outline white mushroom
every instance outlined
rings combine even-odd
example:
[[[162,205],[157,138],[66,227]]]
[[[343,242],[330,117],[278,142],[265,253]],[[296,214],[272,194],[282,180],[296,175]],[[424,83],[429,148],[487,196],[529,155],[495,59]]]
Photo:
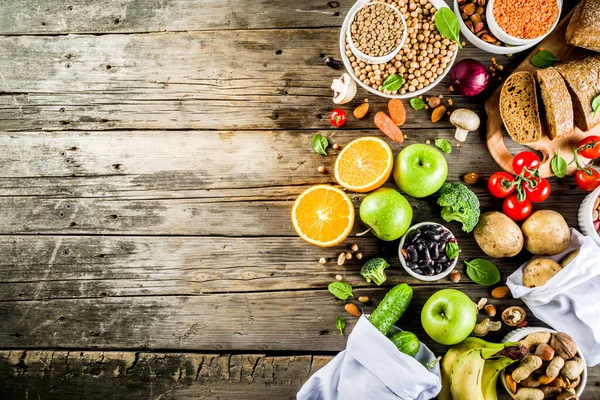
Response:
[[[455,134],[455,139],[463,143],[466,139],[468,132],[478,130],[480,123],[480,119],[476,113],[467,109],[461,108],[455,110],[450,117],[450,122],[457,128]]]
[[[344,104],[350,102],[355,96],[357,91],[357,87],[356,83],[348,73],[343,73],[341,78],[333,80],[331,87],[334,91],[334,95],[333,102],[336,104]]]

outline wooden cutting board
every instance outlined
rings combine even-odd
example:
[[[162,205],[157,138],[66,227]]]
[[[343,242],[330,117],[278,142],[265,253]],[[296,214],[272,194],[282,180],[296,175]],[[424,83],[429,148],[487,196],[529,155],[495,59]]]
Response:
[[[513,156],[506,146],[505,140],[513,141],[506,132],[500,115],[499,100],[502,84],[487,101],[485,107],[488,118],[487,125],[487,146],[495,161],[507,172],[514,173],[512,166]],[[587,132],[583,132],[576,127],[571,135],[562,139],[550,140],[546,134],[537,142],[525,145],[529,148],[540,151],[543,157],[539,171],[542,177],[548,177],[553,176],[550,165],[552,159],[558,150],[568,163],[573,157],[573,149],[582,138],[592,134],[600,134],[600,125]],[[557,58],[565,62],[586,56],[585,50],[567,44],[565,37],[566,28],[573,13],[572,10],[557,26],[555,30],[543,40],[514,71],[528,71],[533,73],[537,68],[532,65],[530,61],[533,56],[538,53],[540,48],[551,51]],[[576,170],[576,166],[573,162],[568,168],[567,175],[573,175]],[[585,158],[579,157],[580,161],[587,162]],[[538,95],[538,102],[541,107],[541,100]]]

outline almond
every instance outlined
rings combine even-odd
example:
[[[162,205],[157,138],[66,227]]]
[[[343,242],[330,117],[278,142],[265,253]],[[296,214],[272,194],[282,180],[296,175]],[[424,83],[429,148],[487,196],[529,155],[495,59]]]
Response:
[[[440,105],[434,109],[432,114],[431,117],[431,121],[434,123],[438,122],[444,115],[446,111],[446,107],[444,105]]]
[[[369,108],[369,104],[368,103],[364,103],[355,108],[355,109],[353,113],[354,117],[358,119],[360,119],[364,118],[367,113]]]
[[[510,291],[508,287],[506,286],[499,286],[492,290],[491,294],[493,298],[500,299],[508,296],[508,295]]]
[[[471,172],[472,173],[468,173],[463,176],[463,181],[467,184],[475,184],[479,181],[480,177],[480,174]]]
[[[361,312],[355,304],[349,303],[345,305],[345,310],[351,315],[356,317],[360,317],[361,316]]]

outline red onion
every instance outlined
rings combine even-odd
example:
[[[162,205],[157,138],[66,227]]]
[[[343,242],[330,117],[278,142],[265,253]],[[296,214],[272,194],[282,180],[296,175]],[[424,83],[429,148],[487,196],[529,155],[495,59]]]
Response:
[[[463,59],[452,68],[451,75],[451,84],[457,92],[465,96],[472,97],[482,92],[486,87],[488,83],[489,75],[485,66],[479,61],[472,59]]]

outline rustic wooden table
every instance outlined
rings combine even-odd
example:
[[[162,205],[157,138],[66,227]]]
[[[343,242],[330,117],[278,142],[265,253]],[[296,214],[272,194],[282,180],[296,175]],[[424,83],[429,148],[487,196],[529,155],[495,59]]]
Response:
[[[359,121],[351,118],[343,129],[331,129],[327,116],[333,107],[330,83],[341,74],[323,65],[326,55],[338,56],[338,30],[353,0],[330,1],[114,0],[99,2],[84,0],[3,0],[0,17],[0,248],[0,397],[4,399],[36,398],[291,399],[310,375],[328,362],[347,342],[334,327],[335,316],[344,314],[343,307],[326,289],[337,274],[377,302],[392,285],[406,281],[415,288],[414,301],[399,325],[415,332],[439,354],[445,348],[428,340],[418,318],[424,301],[437,289],[455,286],[477,300],[489,292],[465,278],[457,285],[444,280],[427,285],[406,276],[397,260],[397,242],[387,245],[370,236],[353,237],[334,249],[319,249],[301,241],[290,226],[289,212],[295,196],[312,183],[334,183],[333,175],[316,173],[319,165],[332,169],[336,151],[325,158],[311,151],[310,140],[317,131],[340,145],[363,135],[382,136],[369,118]],[[459,181],[464,173],[475,172],[488,176],[498,168],[486,149],[483,128],[449,156],[449,181]],[[337,267],[336,256],[354,242],[366,258],[382,254],[393,261],[385,287],[376,288],[363,281],[355,258]],[[540,207],[561,211],[571,226],[577,226],[577,211],[584,194],[569,180],[552,180],[552,197]],[[455,131],[447,120],[432,125],[426,112],[409,109],[405,131],[411,144],[441,137],[451,140]],[[448,78],[431,92],[452,98],[455,106],[476,110],[484,119],[483,102],[500,82],[495,77],[486,93],[470,100],[448,92]],[[441,221],[434,199],[412,200],[416,221]],[[466,259],[483,255],[472,238],[454,225]],[[593,368],[584,399],[600,398],[600,368]],[[497,210],[501,203],[489,197],[483,181],[475,187],[484,211]],[[528,255],[496,261],[505,279]],[[491,64],[490,56],[468,44],[458,55]],[[507,75],[525,55],[497,56]],[[384,110],[385,101],[370,94],[371,110]],[[350,112],[367,94],[363,90],[345,109]],[[501,309],[520,301],[505,300],[494,302]],[[347,334],[356,321],[348,316]],[[390,143],[396,153],[405,145]],[[507,329],[488,338],[501,339]],[[353,235],[364,228],[357,222]],[[352,196],[357,207],[362,196]],[[530,325],[541,325],[530,315]]]

